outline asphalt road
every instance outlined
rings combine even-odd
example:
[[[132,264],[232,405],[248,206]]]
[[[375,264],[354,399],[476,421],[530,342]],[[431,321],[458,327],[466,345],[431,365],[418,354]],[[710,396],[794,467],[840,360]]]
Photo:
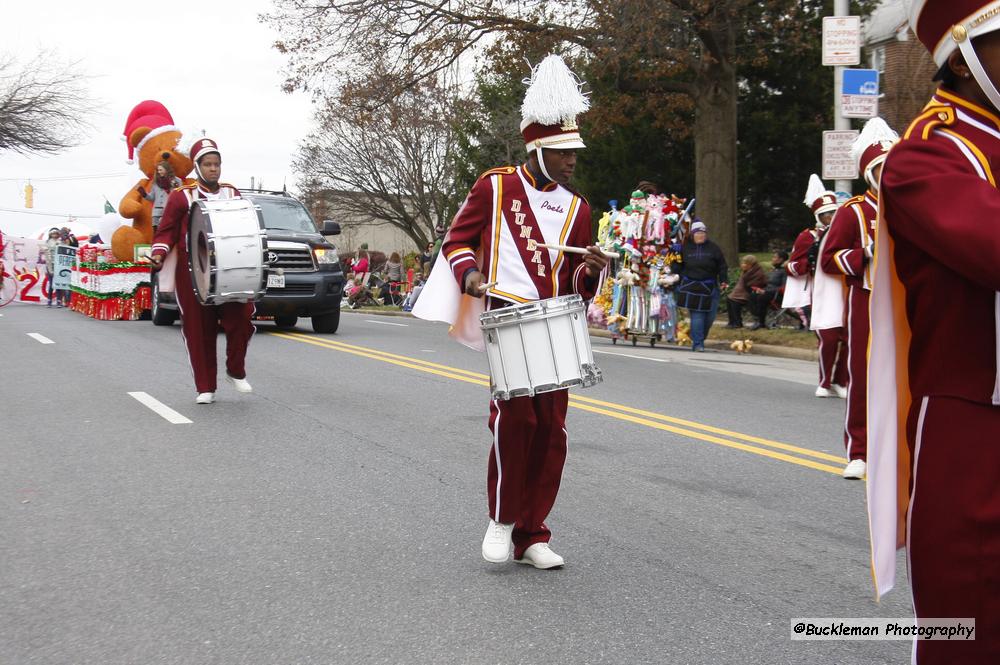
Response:
[[[790,620],[796,617],[911,617],[906,580],[879,605],[873,599],[862,482],[841,479],[843,401],[814,399],[815,369],[811,362],[614,345],[607,339],[592,340],[606,382],[573,395],[569,412],[570,451],[559,499],[549,522],[566,568],[550,571],[483,562],[478,549],[486,526],[485,472],[489,443],[485,358],[446,339],[443,325],[345,312],[338,335],[314,335],[304,322],[294,334],[279,334],[270,323],[259,323],[247,360],[253,395],[240,395],[222,383],[216,405],[198,406],[178,327],[158,328],[147,322],[97,322],[65,310],[11,304],[0,315],[0,663],[484,663],[706,663],[909,663],[908,641],[791,641]],[[129,394],[142,391],[192,422],[173,424]]]

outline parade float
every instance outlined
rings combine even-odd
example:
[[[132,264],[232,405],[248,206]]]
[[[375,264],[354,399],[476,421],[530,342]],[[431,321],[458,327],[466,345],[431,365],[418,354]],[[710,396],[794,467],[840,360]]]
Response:
[[[671,195],[651,194],[638,190],[632,193],[628,204],[619,210],[616,201],[610,201],[610,209],[603,214],[598,227],[598,245],[619,255],[613,262],[592,307],[591,321],[608,327],[614,343],[619,339],[631,339],[634,346],[642,339],[654,346],[657,341],[665,340],[670,343],[683,342],[686,335],[683,325],[679,323],[672,290],[679,277],[671,272],[670,266],[680,262],[680,246],[690,222],[690,215],[694,202]]]

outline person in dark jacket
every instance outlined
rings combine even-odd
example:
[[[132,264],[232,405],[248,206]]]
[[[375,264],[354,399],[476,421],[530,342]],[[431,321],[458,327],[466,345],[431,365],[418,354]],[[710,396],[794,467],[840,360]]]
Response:
[[[681,263],[672,265],[671,270],[680,276],[680,281],[676,289],[677,306],[688,308],[691,322],[690,334],[693,351],[704,351],[704,341],[715,319],[720,299],[720,289],[727,288],[728,267],[722,251],[719,246],[709,240],[706,225],[699,220],[692,223],[690,235],[681,247]]]
[[[773,301],[778,298],[784,287],[787,276],[785,265],[788,259],[788,251],[778,250],[773,253],[771,261],[773,268],[768,274],[766,285],[751,290],[751,304],[752,310],[758,321],[749,328],[754,331],[764,326],[768,309]]]
[[[752,290],[756,288],[763,288],[767,282],[767,278],[755,255],[749,254],[742,257],[740,264],[741,274],[731,293],[727,296],[728,328],[743,328],[742,308],[750,303]]]

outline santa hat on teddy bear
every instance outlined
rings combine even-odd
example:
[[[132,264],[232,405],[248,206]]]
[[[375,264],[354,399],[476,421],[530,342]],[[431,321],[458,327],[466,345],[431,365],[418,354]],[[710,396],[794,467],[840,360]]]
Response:
[[[127,163],[133,164],[135,151],[141,151],[144,144],[150,139],[160,134],[170,131],[180,131],[169,112],[160,102],[153,100],[144,100],[134,107],[128,116],[123,133],[126,142],[128,146],[128,156]],[[133,145],[131,138],[134,132],[140,128],[147,128],[151,130]]]
[[[528,152],[536,151],[538,161],[542,172],[549,180],[553,180],[546,171],[542,154],[542,148],[565,149],[578,149],[586,147],[580,136],[576,118],[589,109],[589,101],[581,91],[582,84],[558,55],[551,54],[535,67],[529,79],[525,81],[528,85],[522,108],[522,120],[520,128]]]

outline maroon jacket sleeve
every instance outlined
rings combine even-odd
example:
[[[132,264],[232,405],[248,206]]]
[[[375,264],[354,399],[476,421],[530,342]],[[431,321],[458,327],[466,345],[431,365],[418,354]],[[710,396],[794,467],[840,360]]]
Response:
[[[493,205],[493,190],[490,176],[483,176],[475,183],[453,221],[442,243],[441,252],[447,260],[460,287],[464,288],[463,276],[470,269],[481,269],[476,260],[476,250],[480,247],[483,231],[489,224]]]
[[[599,288],[599,275],[592,276],[588,275],[584,260],[584,256],[576,254],[568,254],[567,258],[571,272],[573,287],[574,292],[589,300],[595,296]],[[569,246],[586,247],[594,244],[591,226],[591,210],[588,202],[581,197],[580,209],[577,214],[577,218],[568,242]]]
[[[855,208],[855,204],[847,204],[838,209],[828,231],[820,263],[823,270],[829,274],[857,277],[863,277],[866,258],[860,232],[860,223]]]
[[[904,239],[966,279],[995,291],[1000,291],[1000,234],[997,230],[996,220],[1000,219],[1000,191],[976,173],[967,159],[947,139],[931,140],[907,139],[894,147],[886,164],[882,184],[886,219],[906,219],[907,224],[890,224],[891,235]]]
[[[799,234],[794,243],[790,259],[786,265],[786,270],[789,275],[799,277],[808,275],[810,271],[808,253],[815,241],[813,234],[808,228]]]
[[[183,226],[183,220],[189,211],[187,198],[182,190],[178,189],[169,194],[160,223],[154,236],[150,254],[165,256],[180,240],[180,236]]]

